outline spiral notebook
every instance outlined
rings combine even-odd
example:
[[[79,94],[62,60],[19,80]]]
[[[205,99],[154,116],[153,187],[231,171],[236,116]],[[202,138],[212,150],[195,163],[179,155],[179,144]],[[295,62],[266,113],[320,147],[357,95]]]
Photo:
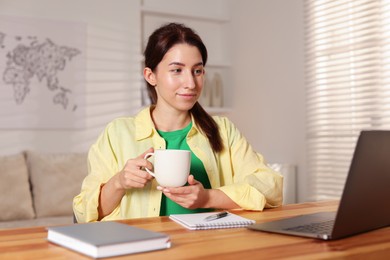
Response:
[[[245,227],[254,224],[255,222],[254,220],[248,219],[235,214],[229,212],[226,217],[221,218],[210,221],[205,220],[208,216],[216,214],[220,212],[209,212],[205,213],[183,214],[174,214],[169,216],[169,218],[188,229],[193,230],[217,229],[224,228],[234,228]]]

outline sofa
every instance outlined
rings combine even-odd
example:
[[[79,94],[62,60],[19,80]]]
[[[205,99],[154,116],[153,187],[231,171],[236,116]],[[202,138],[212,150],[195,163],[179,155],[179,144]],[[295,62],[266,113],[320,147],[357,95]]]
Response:
[[[1,194],[0,201],[0,229],[23,227],[60,225],[73,223],[73,214],[72,205],[73,197],[80,192],[81,184],[84,178],[87,174],[87,153],[63,153],[51,154],[33,151],[25,151],[18,154],[4,156],[0,156],[0,176],[1,180],[0,185]]]

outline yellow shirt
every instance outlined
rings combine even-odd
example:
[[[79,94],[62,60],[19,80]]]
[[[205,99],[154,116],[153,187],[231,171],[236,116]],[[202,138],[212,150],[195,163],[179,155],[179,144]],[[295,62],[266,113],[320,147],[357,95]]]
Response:
[[[224,150],[220,153],[214,153],[207,139],[200,131],[194,122],[187,136],[187,142],[193,152],[203,163],[209,178],[212,188],[221,190],[237,204],[242,208],[248,210],[262,210],[266,207],[278,207],[282,202],[283,177],[265,165],[262,155],[256,153],[232,122],[225,117],[213,116],[214,120],[217,122],[224,146]],[[155,128],[150,113],[150,107],[144,109],[134,117],[116,119],[107,125],[104,131],[99,137],[95,144],[91,146],[88,156],[89,173],[82,183],[81,193],[73,199],[73,208],[78,222],[89,222],[98,220],[98,203],[101,185],[105,183],[123,168],[127,160],[138,156],[151,147],[155,149],[165,149],[165,140],[160,137]],[[158,216],[160,211],[160,205],[162,193],[156,189],[158,183],[154,180],[142,189],[129,189],[124,196],[116,209],[102,220],[111,220]]]

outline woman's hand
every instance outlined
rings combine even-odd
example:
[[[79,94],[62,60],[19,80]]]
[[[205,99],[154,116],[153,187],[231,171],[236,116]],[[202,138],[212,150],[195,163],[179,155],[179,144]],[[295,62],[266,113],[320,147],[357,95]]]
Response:
[[[150,148],[142,154],[135,158],[128,160],[121,171],[117,175],[117,183],[118,187],[124,190],[132,188],[143,188],[153,177],[149,173],[145,171],[145,168],[152,169],[153,167],[152,163],[145,159],[144,158],[145,155],[154,151],[154,148]]]
[[[157,188],[163,192],[168,198],[185,208],[191,209],[202,208],[234,209],[240,207],[223,192],[217,189],[204,189],[203,184],[195,180],[193,175],[189,175],[188,180],[188,186],[173,188],[162,187],[158,186]]]
[[[126,189],[135,188],[143,188],[153,177],[143,169],[147,167],[152,170],[152,164],[143,157],[147,154],[145,153],[154,152],[153,148],[150,148],[142,154],[137,157],[133,159],[129,159],[126,163],[122,170],[115,175],[106,183],[101,186],[101,190],[99,198],[98,214],[98,220],[100,220],[104,217],[111,213],[120,202],[126,192]]]
[[[207,207],[207,203],[209,200],[209,190],[204,189],[203,185],[199,182],[195,180],[193,175],[189,175],[188,180],[188,186],[184,186],[175,188],[167,188],[158,186],[159,191],[160,190],[170,199],[183,207],[191,209],[199,208],[203,208]]]

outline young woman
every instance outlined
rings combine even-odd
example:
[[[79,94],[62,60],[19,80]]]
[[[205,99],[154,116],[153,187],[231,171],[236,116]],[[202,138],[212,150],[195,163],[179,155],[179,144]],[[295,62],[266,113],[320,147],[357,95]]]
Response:
[[[149,38],[144,54],[145,62],[144,75],[152,105],[142,110],[134,117],[116,119],[109,124],[89,151],[89,173],[82,184],[81,193],[73,199],[74,212],[78,222],[135,218],[206,211],[216,209],[227,209],[240,208],[250,210],[261,210],[265,207],[276,207],[282,204],[282,177],[265,165],[263,158],[259,153],[255,152],[236,127],[226,117],[210,116],[197,101],[203,88],[207,50],[200,37],[191,29],[181,24],[171,23],[158,28]],[[187,185],[176,188],[160,187],[151,175],[146,172],[145,168],[152,169],[152,164],[143,156],[155,149],[180,149],[192,151],[191,168]]]

